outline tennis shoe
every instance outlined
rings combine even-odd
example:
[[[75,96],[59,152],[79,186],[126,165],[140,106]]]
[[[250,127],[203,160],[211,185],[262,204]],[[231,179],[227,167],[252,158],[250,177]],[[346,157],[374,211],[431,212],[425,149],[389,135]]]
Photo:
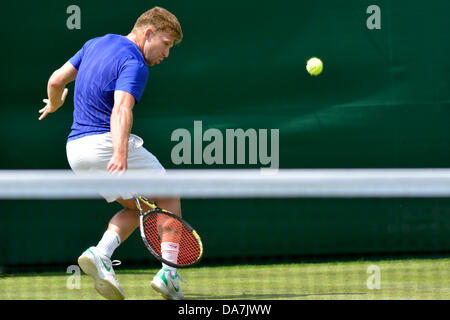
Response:
[[[78,259],[78,263],[83,271],[94,279],[95,287],[96,291],[108,300],[121,300],[125,299],[124,292],[117,279],[113,267],[120,264],[120,262],[116,260],[112,261],[109,257],[100,253],[96,247],[89,247]]]
[[[186,284],[186,281],[179,276],[178,273],[172,274],[170,270],[166,268],[162,268],[154,277],[151,283],[151,287],[156,291],[162,295],[165,299],[172,300],[182,300],[184,297],[179,284],[179,280]]]

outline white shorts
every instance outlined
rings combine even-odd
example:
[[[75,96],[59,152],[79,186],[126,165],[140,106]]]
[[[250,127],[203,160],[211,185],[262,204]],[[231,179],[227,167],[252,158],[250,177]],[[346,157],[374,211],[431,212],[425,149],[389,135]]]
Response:
[[[111,132],[106,133],[86,136],[78,139],[69,141],[66,146],[67,159],[71,168],[76,174],[97,173],[106,173],[108,164],[112,157],[113,153],[113,148]],[[152,171],[159,170],[166,171],[155,156],[143,147],[143,139],[133,134],[130,134],[128,146],[128,155],[127,162],[128,172],[135,170],[144,170],[148,169]],[[119,198],[126,199],[134,198],[131,192],[126,194],[100,194],[109,202],[113,202]]]

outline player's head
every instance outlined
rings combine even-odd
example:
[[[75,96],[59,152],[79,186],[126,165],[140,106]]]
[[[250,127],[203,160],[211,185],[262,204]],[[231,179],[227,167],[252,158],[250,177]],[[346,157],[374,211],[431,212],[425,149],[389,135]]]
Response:
[[[141,44],[138,45],[141,50],[148,65],[151,66],[158,64],[164,59],[168,57],[170,49],[173,45],[181,42],[183,37],[182,29],[178,20],[174,15],[165,9],[160,7],[155,7],[143,13],[137,20],[132,31],[140,40]]]

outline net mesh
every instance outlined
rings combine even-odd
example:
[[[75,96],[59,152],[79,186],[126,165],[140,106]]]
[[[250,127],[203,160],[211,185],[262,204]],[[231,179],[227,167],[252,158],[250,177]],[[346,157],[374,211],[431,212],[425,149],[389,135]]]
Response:
[[[340,172],[343,185],[359,185],[365,196],[351,196],[343,191],[342,195],[324,196],[320,191],[333,189],[329,183],[340,185],[332,174],[322,179],[314,177],[314,193],[303,183],[308,176],[290,172],[288,181],[274,176],[255,176],[253,185],[243,183],[227,170],[219,180],[216,170],[209,177],[208,172],[193,173],[181,179],[166,180],[165,188],[178,188],[182,181],[188,182],[181,204],[184,217],[201,235],[205,252],[200,263],[192,268],[178,269],[179,274],[188,282],[179,284],[186,299],[203,300],[253,299],[260,300],[305,300],[450,299],[450,198],[444,195],[450,185],[446,175],[427,177],[413,170],[392,182],[392,172],[376,171],[377,191],[383,183],[386,189],[402,190],[402,195],[381,196],[373,187],[374,175],[356,179],[354,170]],[[100,182],[96,177],[72,183],[72,178],[61,177],[58,181],[53,174],[40,174],[39,191],[34,195],[47,194],[48,198],[25,196],[20,191],[27,172],[18,172],[14,180],[9,172],[7,176],[0,173],[0,181],[8,181],[9,192],[0,184],[2,215],[0,230],[0,299],[67,299],[71,300],[104,299],[96,291],[91,277],[83,273],[77,264],[77,258],[88,248],[98,243],[111,217],[122,208],[118,203],[108,204],[93,191],[86,196],[86,187]],[[113,267],[127,299],[162,300],[161,295],[150,287],[149,283],[161,268],[161,264],[147,250],[137,230],[115,250],[112,259],[122,260],[122,265]],[[65,184],[73,196],[52,198]],[[113,181],[120,188],[130,187],[130,180],[124,181]],[[292,190],[296,181],[299,186],[294,197]],[[111,188],[112,181],[104,181],[105,188]],[[259,191],[265,194],[260,197],[251,196]],[[208,185],[208,193],[203,193],[204,185]],[[145,185],[155,187],[150,179]],[[240,196],[235,197],[236,190],[241,190]],[[162,234],[156,230],[151,234]],[[408,194],[414,188],[414,195]]]

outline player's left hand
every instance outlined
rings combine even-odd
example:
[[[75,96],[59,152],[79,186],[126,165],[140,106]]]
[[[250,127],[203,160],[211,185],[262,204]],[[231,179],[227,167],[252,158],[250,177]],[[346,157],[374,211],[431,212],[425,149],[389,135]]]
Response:
[[[108,164],[107,168],[108,172],[114,175],[120,175],[126,172],[127,168],[127,156],[114,153],[111,159]]]

